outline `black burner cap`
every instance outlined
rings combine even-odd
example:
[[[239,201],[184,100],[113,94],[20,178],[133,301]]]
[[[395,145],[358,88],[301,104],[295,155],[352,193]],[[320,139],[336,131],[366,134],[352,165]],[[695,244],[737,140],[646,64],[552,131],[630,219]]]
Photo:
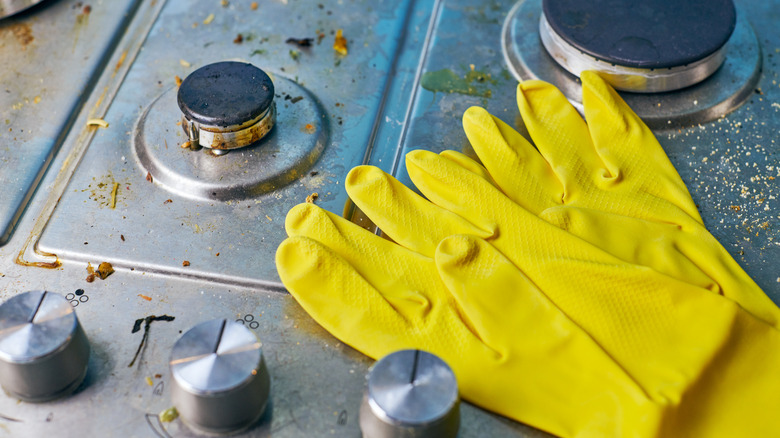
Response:
[[[543,0],[543,11],[552,29],[567,42],[578,49],[600,60],[623,66],[647,69],[683,66],[702,59],[715,52],[725,44],[733,32],[737,20],[733,0]]]
[[[181,84],[178,91],[178,104],[185,117],[200,124],[221,127],[240,125],[256,118],[268,109],[273,102],[274,86],[269,76],[262,70],[250,64],[246,63],[228,61],[211,64],[200,68],[189,75]]]

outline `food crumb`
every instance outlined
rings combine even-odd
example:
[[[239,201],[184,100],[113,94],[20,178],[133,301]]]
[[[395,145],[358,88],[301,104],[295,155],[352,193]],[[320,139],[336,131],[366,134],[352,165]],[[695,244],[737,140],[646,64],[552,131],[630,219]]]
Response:
[[[258,8],[258,3],[255,1],[250,4],[250,9],[253,10],[257,10]]]
[[[182,267],[183,266],[185,267],[190,266],[190,262],[186,260],[185,259],[182,263]]]
[[[182,81],[182,79],[177,75],[174,77],[177,87],[181,85]]]
[[[98,267],[97,271],[95,273],[103,280],[107,278],[109,276],[114,272],[113,266],[108,262],[102,262]]]
[[[119,183],[114,182],[111,195],[110,206],[114,210],[116,206],[116,200]]]
[[[146,378],[145,376],[145,380],[146,382],[149,386],[153,386],[153,384],[154,384],[151,378],[147,376]]]
[[[188,68],[192,65],[189,62],[183,59],[180,59],[180,65],[186,68]]]
[[[221,0],[220,3],[222,7],[226,7],[229,6],[229,1],[227,0]]]
[[[233,41],[233,43],[237,44],[241,44],[243,41],[243,35],[239,33]]]
[[[149,296],[144,295],[142,294],[138,294],[139,297],[147,301],[152,301],[152,298]]]
[[[151,182],[149,183],[153,182],[153,178],[150,172],[147,172],[146,179],[146,181]]]
[[[90,283],[94,282],[95,278],[95,274],[88,274],[87,278],[86,276],[86,280],[89,284]]]
[[[272,219],[270,216],[266,215],[265,216],[266,218],[269,222],[273,220]]]
[[[347,40],[343,36],[342,29],[338,29],[336,32],[333,48],[335,51],[342,55],[348,55],[347,44]]]
[[[311,47],[314,40],[313,38],[295,38],[291,37],[286,40],[284,43],[297,45],[299,47]]]
[[[109,123],[104,120],[100,118],[93,118],[87,120],[87,126],[98,126],[104,128],[105,128],[109,127]]]
[[[318,197],[319,196],[317,192],[315,192],[306,197],[306,203],[314,203],[314,202]]]
[[[124,235],[120,235],[120,237],[121,241],[123,241],[124,243],[125,239]]]
[[[204,25],[208,25],[209,24],[214,20],[215,16],[212,12],[211,14],[209,14],[203,22]]]
[[[173,202],[172,199],[168,199],[162,204],[168,204]]]
[[[313,134],[316,130],[315,126],[313,124],[309,123],[303,127],[302,131],[308,134]]]
[[[179,414],[175,406],[167,409],[160,412],[158,416],[159,420],[162,422],[170,422],[178,418]]]

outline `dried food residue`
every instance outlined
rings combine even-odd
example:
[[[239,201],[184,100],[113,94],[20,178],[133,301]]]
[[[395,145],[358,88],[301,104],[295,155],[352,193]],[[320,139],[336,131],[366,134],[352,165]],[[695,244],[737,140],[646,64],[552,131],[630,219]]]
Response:
[[[243,35],[239,33],[235,38],[234,37],[233,43],[237,44],[241,44],[242,43],[244,39]]]
[[[495,84],[496,80],[492,79],[491,75],[477,70],[472,67],[465,75],[460,76],[449,69],[443,69],[435,71],[427,72],[421,77],[421,86],[428,91],[437,92],[453,93],[490,98],[492,95],[491,89],[486,89],[486,84]]]
[[[763,105],[770,107],[773,103],[757,92],[746,105],[757,106],[741,116],[736,113],[709,123],[671,131],[667,133],[668,139],[680,145],[690,145],[685,157],[688,167],[676,163],[681,175],[686,182],[692,197],[699,204],[706,204],[701,213],[707,227],[734,256],[750,255],[742,259],[757,274],[755,280],[764,288],[768,277],[763,272],[762,264],[772,269],[772,255],[763,251],[776,251],[780,244],[780,227],[774,226],[779,223],[780,193],[777,182],[780,177],[780,164],[777,158],[777,139],[767,128],[768,120],[759,115]]]
[[[285,41],[288,44],[293,44],[298,46],[299,47],[311,47],[314,40],[314,38],[291,38],[293,37],[289,38]]]
[[[183,268],[184,267],[186,267],[190,266],[190,262],[186,260],[185,259],[182,263]]]
[[[111,194],[110,207],[115,210],[116,204],[117,194],[119,185],[116,181],[115,183],[114,181]]]
[[[333,47],[334,50],[341,55],[346,56],[348,53],[347,45],[347,41],[343,34],[342,29],[337,29],[335,37]]]
[[[309,123],[308,122],[301,130],[301,131],[308,134],[312,134],[316,132],[316,128],[313,124]]]
[[[152,298],[149,296],[144,295],[142,294],[138,294],[139,297],[147,301],[152,301]]]
[[[86,126],[96,126],[104,128],[108,128],[109,126],[108,122],[102,119],[98,118],[92,118],[87,120],[86,124],[88,125]]]
[[[159,420],[164,423],[167,422],[171,422],[178,418],[179,414],[176,407],[171,407],[160,412],[158,416]]]
[[[108,262],[101,262],[96,270],[89,262],[86,269],[88,273],[86,281],[90,283],[94,281],[96,277],[104,280],[114,272],[113,266]]]
[[[163,321],[168,322],[173,321],[175,317],[167,315],[155,316],[157,315],[151,315],[144,318],[137,319],[134,323],[131,333],[135,333],[141,330],[141,327],[143,323],[144,334],[134,356],[128,367],[132,367],[138,358],[145,344],[148,339],[151,323],[157,321]]]
[[[87,188],[80,190],[83,192],[89,192],[89,198],[98,203],[100,207],[108,207],[114,209],[120,201],[124,201],[127,196],[120,197],[120,191],[122,195],[127,195],[131,194],[131,182],[120,182],[116,181],[113,175],[110,173],[102,176],[99,180],[93,177],[94,183],[89,184]]]
[[[293,97],[287,94],[284,95],[284,100],[288,100],[292,103],[294,104],[298,102],[304,98],[303,96],[299,96]]]
[[[16,23],[5,29],[11,32],[16,40],[21,46],[22,50],[26,50],[27,46],[35,40],[33,35],[31,26],[27,23]],[[0,30],[1,33],[4,30]]]
[[[306,203],[314,203],[314,202],[318,197],[319,196],[317,192],[315,192],[306,197]]]
[[[80,26],[89,24],[88,23],[88,18],[91,12],[91,6],[87,5],[82,8],[82,9],[80,13],[76,16],[76,24]]]

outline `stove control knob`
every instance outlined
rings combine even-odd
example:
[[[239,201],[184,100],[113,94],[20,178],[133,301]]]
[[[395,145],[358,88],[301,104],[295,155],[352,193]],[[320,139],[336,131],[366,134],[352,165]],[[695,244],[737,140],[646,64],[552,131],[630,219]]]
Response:
[[[255,334],[242,324],[222,319],[200,323],[182,335],[174,345],[170,358],[171,373],[173,377],[172,400],[184,422],[197,430],[208,433],[234,433],[251,427],[263,414],[267,405],[270,389],[270,379],[260,344]]]
[[[455,376],[450,368],[442,359],[428,352],[417,350],[402,350],[384,357],[374,364],[367,377],[367,387],[360,410],[360,426],[364,438],[428,437],[456,437],[460,423],[458,389]]]
[[[0,306],[0,384],[11,395],[25,401],[36,402],[48,401],[70,393],[78,387],[85,377],[90,353],[89,343],[72,306],[63,296],[55,293],[42,291],[31,291],[12,297]]]
[[[219,155],[234,149],[251,145],[265,136],[275,124],[274,86],[270,77],[261,69],[251,64],[232,61],[227,61],[207,65],[196,70],[184,79],[178,89],[177,101],[183,116],[182,126],[189,138],[191,146],[199,146],[210,148],[212,152]]]

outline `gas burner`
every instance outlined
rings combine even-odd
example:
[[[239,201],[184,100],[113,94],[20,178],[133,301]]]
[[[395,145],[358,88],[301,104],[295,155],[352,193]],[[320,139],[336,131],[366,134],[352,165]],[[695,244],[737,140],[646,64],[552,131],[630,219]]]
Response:
[[[635,92],[660,92],[676,90],[701,82],[717,70],[725,59],[724,46],[735,28],[736,14],[732,0],[705,1],[695,0],[672,2],[660,0],[648,0],[639,5],[632,2],[611,2],[603,0],[584,2],[573,0],[544,0],[539,32],[543,44],[547,51],[560,66],[578,77],[582,71],[593,70],[601,72],[617,89]]]
[[[44,0],[0,0],[0,19],[10,16],[23,11],[37,4],[42,2]]]
[[[570,1],[526,0],[517,3],[509,13],[502,29],[502,47],[505,59],[515,77],[520,80],[542,79],[558,86],[574,105],[581,109],[581,85],[576,75],[585,70],[599,70],[618,89],[632,91],[621,93],[627,102],[651,128],[660,129],[684,126],[714,120],[737,108],[751,95],[760,77],[761,55],[759,44],[751,26],[736,13],[730,0],[699,5],[691,1],[686,5],[653,1],[636,6],[604,5],[600,1],[588,4]],[[670,47],[663,52],[657,47]],[[718,13],[704,14],[711,9]]]
[[[262,70],[248,63],[228,61],[212,64],[202,67],[191,74],[182,82],[178,90],[177,101],[182,114],[182,126],[189,137],[192,148],[203,147],[210,148],[215,155],[222,155],[231,150],[248,146],[260,140],[273,128],[275,117],[275,107],[273,103],[274,87],[271,78]]]
[[[273,82],[267,74],[250,64],[234,62],[221,62],[203,67],[189,76],[178,89],[169,89],[153,102],[140,118],[136,127],[135,150],[139,163],[148,173],[148,179],[161,184],[178,195],[190,198],[227,200],[248,198],[278,189],[302,175],[318,160],[328,136],[328,128],[323,110],[313,94],[295,82],[276,75]],[[274,91],[285,98],[284,109],[277,114],[273,102]],[[186,136],[176,126],[178,118]],[[203,153],[197,146],[209,148]],[[235,150],[229,154],[218,157],[229,150]]]

